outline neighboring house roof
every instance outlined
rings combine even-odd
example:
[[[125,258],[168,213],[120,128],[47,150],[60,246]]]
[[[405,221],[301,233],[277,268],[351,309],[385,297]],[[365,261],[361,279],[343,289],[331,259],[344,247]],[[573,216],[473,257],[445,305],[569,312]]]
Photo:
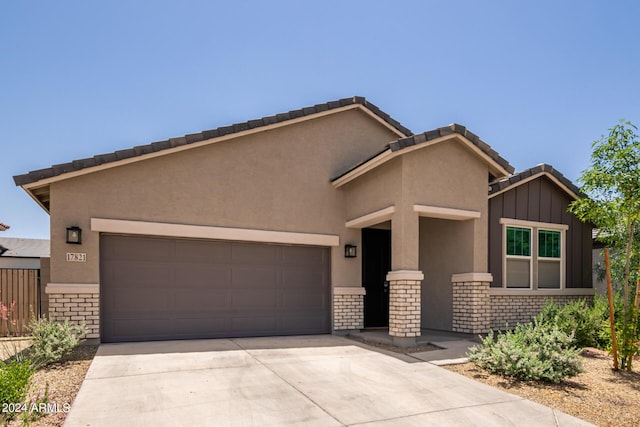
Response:
[[[0,238],[0,256],[5,257],[35,258],[48,257],[50,256],[50,241],[47,239],[12,238],[11,238]]]
[[[0,231],[5,231],[10,228],[10,226],[0,222]]]
[[[570,196],[575,199],[581,197],[582,195],[578,187],[574,185],[571,181],[550,165],[546,164],[540,164],[536,166],[505,178],[493,181],[489,185],[490,188],[489,193],[490,198],[537,178],[541,176],[546,176]]]
[[[419,134],[409,136],[393,141],[386,145],[385,149],[374,156],[359,163],[338,176],[332,179],[333,186],[338,187],[371,169],[376,167],[397,156],[421,146],[428,146],[431,142],[435,143],[453,135],[458,135],[464,137],[470,147],[474,148],[477,152],[485,157],[494,166],[492,172],[499,176],[503,176],[513,173],[514,168],[492,148],[464,126],[455,123],[448,126],[442,127]]]
[[[13,177],[16,185],[22,186],[35,201],[48,212],[50,199],[49,184],[54,181],[92,172],[107,167],[111,167],[165,154],[181,149],[194,147],[218,140],[239,136],[309,119],[354,108],[359,108],[367,113],[400,137],[410,136],[412,132],[375,105],[368,101],[363,97],[354,96],[313,106],[235,124],[153,143],[73,161],[19,175]]]

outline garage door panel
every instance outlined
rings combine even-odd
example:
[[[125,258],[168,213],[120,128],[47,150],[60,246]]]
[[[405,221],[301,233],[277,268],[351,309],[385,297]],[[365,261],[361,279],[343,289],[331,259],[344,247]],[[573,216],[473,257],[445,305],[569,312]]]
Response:
[[[167,287],[171,281],[172,270],[168,265],[155,263],[144,262],[140,263],[130,262],[120,262],[111,265],[107,272],[107,279],[113,278],[109,282],[111,286],[122,287],[128,287],[132,286],[141,287]]]
[[[150,260],[156,262],[160,260],[170,260],[173,256],[173,244],[165,239],[147,238],[140,238],[134,239],[124,236],[110,236],[114,244],[107,247],[107,255],[110,259],[127,261],[133,259],[141,261],[146,260]]]
[[[293,292],[289,291],[283,294],[282,303],[282,308],[287,311],[296,310],[317,310],[322,311],[327,309],[327,303],[324,299],[324,295],[319,292]]]
[[[285,288],[293,290],[298,289],[303,289],[307,290],[311,287],[310,284],[325,283],[325,274],[321,271],[311,271],[303,269],[288,269],[283,272],[283,283]]]
[[[228,296],[226,292],[217,292],[213,289],[211,289],[206,292],[201,292],[201,289],[188,289],[175,293],[175,302],[173,310],[195,310],[210,312],[216,310],[225,310],[229,305]]]
[[[325,248],[214,241],[106,235],[102,234],[100,242],[102,340],[106,342],[278,335],[317,333],[326,333],[330,331],[329,249]]]
[[[275,289],[278,281],[278,273],[273,266],[264,266],[260,265],[251,267],[243,265],[241,266],[232,266],[231,275],[234,289]]]
[[[182,241],[176,241],[175,252],[175,259],[191,263],[198,263],[204,261],[211,263],[222,264],[228,264],[231,260],[231,246],[227,243],[221,242],[199,241],[193,241],[186,240]]]
[[[281,296],[267,290],[246,291],[234,290],[231,295],[231,308],[234,310],[254,310],[267,309],[274,310],[278,308],[280,304]]]
[[[298,246],[294,247],[283,247],[283,265],[292,265],[317,266],[320,268],[326,264],[324,251],[318,251],[317,248],[311,247],[303,247]]]
[[[276,317],[273,315],[266,315],[262,316],[258,316],[236,317],[232,318],[230,327],[234,334],[242,336],[250,331],[259,335],[267,333],[278,329],[278,325]]]
[[[231,243],[232,253],[232,263],[239,265],[272,265],[276,263],[279,257],[280,246],[272,245],[242,244],[244,243]]]
[[[223,265],[212,265],[200,264],[196,265],[184,264],[175,264],[173,268],[175,273],[175,279],[171,279],[171,285],[168,287],[174,287],[174,284],[178,289],[189,288],[217,288],[219,289],[228,287],[231,279],[231,273],[228,267]]]

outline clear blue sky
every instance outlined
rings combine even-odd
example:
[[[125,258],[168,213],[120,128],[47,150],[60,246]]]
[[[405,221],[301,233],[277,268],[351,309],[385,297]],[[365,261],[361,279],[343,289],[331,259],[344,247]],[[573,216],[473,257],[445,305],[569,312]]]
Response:
[[[588,164],[591,143],[624,117],[640,126],[640,3],[636,1],[333,1],[138,1],[0,1],[0,221],[12,226],[3,236],[48,238],[48,215],[20,188],[14,186],[12,176],[60,163],[354,95],[362,95],[417,133],[454,122],[467,126],[521,171],[542,162],[552,164],[573,181]]]

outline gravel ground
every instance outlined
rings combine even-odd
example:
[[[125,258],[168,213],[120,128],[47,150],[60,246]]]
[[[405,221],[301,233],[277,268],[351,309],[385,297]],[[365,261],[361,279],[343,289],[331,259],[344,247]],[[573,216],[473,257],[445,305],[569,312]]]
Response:
[[[35,372],[32,378],[28,396],[30,398],[44,392],[47,382],[49,385],[49,389],[54,395],[49,403],[55,403],[61,412],[59,412],[47,415],[29,424],[31,426],[62,426],[66,417],[66,413],[62,411],[63,405],[72,403],[85,377],[86,373],[97,350],[98,346],[93,346],[83,345],[74,349],[71,355],[65,358],[60,362],[39,370]],[[13,427],[23,425],[20,420],[14,420],[9,426]]]
[[[635,358],[633,371],[612,371],[612,358],[606,352],[588,347],[582,354],[584,372],[558,385],[539,382],[524,382],[490,374],[471,363],[443,366],[447,369],[528,399],[562,411],[602,427],[611,426],[621,427],[626,426],[640,427],[640,358]]]

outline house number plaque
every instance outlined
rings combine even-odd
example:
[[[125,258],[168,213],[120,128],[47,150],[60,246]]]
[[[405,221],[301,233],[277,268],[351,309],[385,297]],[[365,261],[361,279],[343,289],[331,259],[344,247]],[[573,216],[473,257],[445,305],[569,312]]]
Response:
[[[86,253],[66,253],[66,260],[69,262],[86,262]]]

